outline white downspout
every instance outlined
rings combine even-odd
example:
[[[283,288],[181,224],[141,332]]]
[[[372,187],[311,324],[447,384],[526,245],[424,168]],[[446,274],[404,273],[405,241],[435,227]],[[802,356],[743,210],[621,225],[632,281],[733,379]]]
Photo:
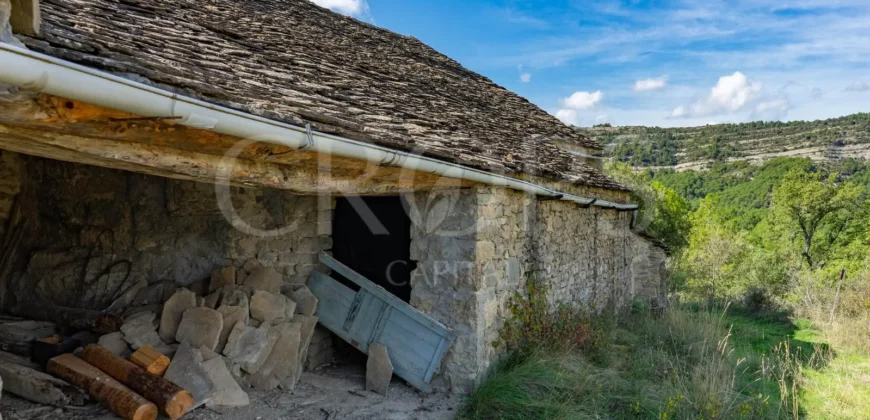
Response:
[[[251,140],[285,146],[295,149],[303,148],[321,153],[368,161],[377,164],[386,164],[452,178],[463,179],[490,185],[507,187],[537,195],[574,202],[581,205],[624,210],[635,210],[638,205],[617,203],[563,193],[525,181],[430,158],[324,133],[306,131],[306,128],[274,121],[169,92],[93,69],[0,42],[0,82],[23,88],[147,117],[176,117],[178,123]]]

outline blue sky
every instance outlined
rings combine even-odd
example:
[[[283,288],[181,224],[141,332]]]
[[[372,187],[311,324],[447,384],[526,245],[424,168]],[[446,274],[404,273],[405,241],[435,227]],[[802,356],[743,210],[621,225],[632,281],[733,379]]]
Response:
[[[464,0],[311,0],[316,3],[403,34],[412,35],[473,70],[522,95],[565,122],[583,126],[604,122],[625,125],[691,126],[712,123],[764,120],[810,120],[870,111],[870,0],[736,0],[614,1]]]

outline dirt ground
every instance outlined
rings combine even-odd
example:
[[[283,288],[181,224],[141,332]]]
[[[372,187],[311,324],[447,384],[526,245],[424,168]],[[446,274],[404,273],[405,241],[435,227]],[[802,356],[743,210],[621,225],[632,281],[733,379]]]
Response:
[[[182,418],[186,420],[271,420],[308,419],[326,420],[349,419],[404,419],[437,420],[454,418],[461,403],[461,397],[439,394],[423,395],[400,379],[394,377],[387,396],[365,391],[365,368],[359,364],[344,364],[325,368],[315,372],[304,373],[296,390],[292,391],[275,390],[267,392],[247,390],[252,404],[245,408],[215,410],[200,408]],[[119,418],[96,403],[87,406],[62,409],[38,405],[3,392],[0,402],[0,411],[4,420],[113,420]]]

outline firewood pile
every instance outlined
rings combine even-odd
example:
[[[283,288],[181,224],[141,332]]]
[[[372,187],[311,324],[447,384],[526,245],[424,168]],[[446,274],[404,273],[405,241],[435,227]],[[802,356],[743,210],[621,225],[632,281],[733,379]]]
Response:
[[[246,390],[294,389],[299,381],[318,319],[314,315],[318,299],[305,287],[282,293],[283,277],[272,268],[237,269],[230,267],[214,272],[210,280],[182,289],[168,283],[159,283],[140,290],[123,314],[119,330],[101,335],[85,331],[68,337],[59,335],[52,322],[0,319],[0,336],[8,337],[0,343],[0,374],[3,390],[35,402],[60,407],[85,404],[89,399],[95,399],[125,419],[153,419],[160,413],[174,420],[201,406],[214,408],[247,406],[250,402]]]

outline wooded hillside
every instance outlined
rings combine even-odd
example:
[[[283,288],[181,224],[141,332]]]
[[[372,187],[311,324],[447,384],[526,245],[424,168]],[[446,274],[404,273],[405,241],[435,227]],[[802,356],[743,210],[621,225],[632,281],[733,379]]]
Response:
[[[678,169],[706,169],[711,162],[741,160],[766,160],[777,157],[807,157],[817,160],[870,157],[870,113],[859,113],[834,119],[811,121],[777,122],[755,122],[736,124],[724,124],[679,128],[639,127],[613,127],[601,125],[590,128],[579,128],[583,133],[607,147],[615,158],[636,167],[682,166]]]

